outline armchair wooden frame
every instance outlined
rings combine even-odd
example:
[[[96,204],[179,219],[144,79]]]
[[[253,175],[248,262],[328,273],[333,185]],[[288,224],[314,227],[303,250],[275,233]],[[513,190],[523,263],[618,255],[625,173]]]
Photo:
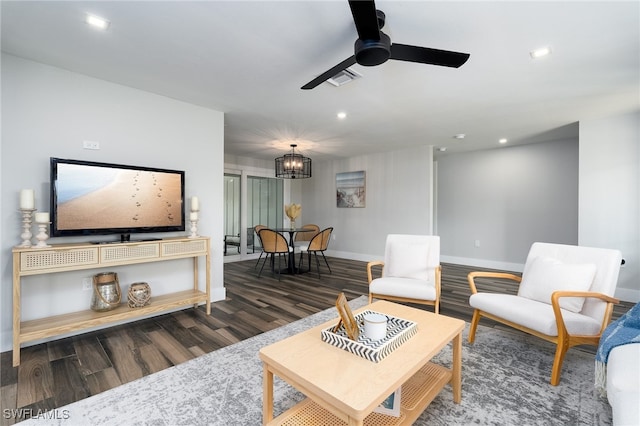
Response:
[[[550,383],[555,386],[559,384],[563,360],[569,348],[579,345],[587,344],[597,346],[602,333],[609,323],[613,312],[613,305],[619,303],[619,300],[601,293],[593,292],[565,291],[555,291],[552,295],[551,302],[558,331],[557,336],[550,336],[521,325],[477,309],[474,310],[468,337],[469,343],[473,343],[480,318],[485,317],[504,324],[552,343],[557,346],[553,365]],[[565,326],[559,302],[561,297],[574,297],[597,298],[607,303],[600,330],[597,335],[570,335]],[[509,279],[519,284],[523,278],[515,274],[496,272],[470,272],[467,277],[472,295],[478,293],[475,281],[476,278],[492,278]]]
[[[369,290],[369,296],[368,303],[371,304],[373,298],[382,299],[393,301],[408,303],[424,304],[425,305],[434,306],[434,312],[439,315],[439,311],[441,288],[441,266],[437,266],[435,269],[435,289],[436,295],[435,300],[431,301],[430,300],[418,299],[395,296],[373,293]],[[382,267],[382,272],[385,265],[384,261],[380,260],[375,261],[371,261],[367,263],[367,279],[369,285],[373,280],[373,267],[378,266]]]

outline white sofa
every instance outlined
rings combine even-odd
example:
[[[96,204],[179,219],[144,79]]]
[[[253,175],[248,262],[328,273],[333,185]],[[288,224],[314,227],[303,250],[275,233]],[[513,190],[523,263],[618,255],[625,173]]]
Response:
[[[607,377],[606,381],[607,397],[612,408],[613,424],[619,426],[636,426],[640,425],[640,343],[631,343],[615,347],[609,354],[607,365]]]

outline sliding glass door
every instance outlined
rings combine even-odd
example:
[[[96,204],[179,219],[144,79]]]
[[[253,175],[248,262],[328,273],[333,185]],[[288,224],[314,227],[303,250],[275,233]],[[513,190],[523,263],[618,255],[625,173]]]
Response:
[[[240,254],[241,245],[240,236],[241,208],[241,176],[233,174],[224,174],[224,256]]]
[[[284,197],[283,182],[281,179],[262,177],[249,176],[247,179],[247,227],[253,227],[259,224],[272,228],[283,227],[284,205]]]
[[[284,207],[284,184],[282,179],[256,176],[247,176],[243,171],[239,174],[228,172],[224,176],[224,256],[231,256],[238,255],[242,253],[249,255],[261,252],[259,239],[252,228],[260,224],[272,228],[278,228],[283,226]],[[239,258],[245,258],[244,254]]]

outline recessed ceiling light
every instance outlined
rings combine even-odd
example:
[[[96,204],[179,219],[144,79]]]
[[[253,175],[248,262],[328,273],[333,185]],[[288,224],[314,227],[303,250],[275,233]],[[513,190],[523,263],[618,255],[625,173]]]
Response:
[[[458,139],[464,139],[466,135],[463,133],[459,133],[461,134],[457,134],[453,136],[453,138]]]
[[[109,27],[110,23],[109,21],[105,19],[95,15],[90,14],[86,14],[85,19],[85,23],[102,30],[106,30]]]
[[[498,142],[501,144],[505,144],[509,141],[505,138],[500,138]]]
[[[448,149],[445,147],[440,147],[436,149],[440,152],[444,152]]]
[[[536,59],[546,56],[547,56],[552,53],[551,52],[551,48],[547,46],[530,51],[530,54],[531,58]]]
[[[346,112],[338,112],[337,114],[337,118],[343,120],[341,119],[345,119],[347,115]]]

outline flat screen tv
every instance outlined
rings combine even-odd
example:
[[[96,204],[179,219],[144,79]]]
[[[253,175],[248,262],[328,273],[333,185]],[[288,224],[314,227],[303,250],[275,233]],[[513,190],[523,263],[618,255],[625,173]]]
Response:
[[[121,234],[121,241],[128,241],[130,234],[141,233],[185,231],[184,196],[185,181],[184,171],[74,160],[50,158],[50,176],[51,192],[50,196],[52,229],[50,234],[54,237],[69,236]]]

